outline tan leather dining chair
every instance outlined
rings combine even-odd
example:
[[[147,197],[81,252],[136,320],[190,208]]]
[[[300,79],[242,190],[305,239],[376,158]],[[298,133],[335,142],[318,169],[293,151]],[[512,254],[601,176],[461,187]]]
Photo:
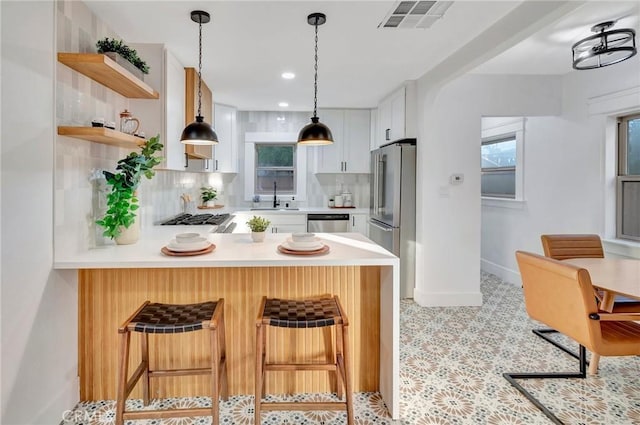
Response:
[[[558,260],[563,260],[575,258],[604,258],[604,252],[601,240],[599,236],[595,234],[545,234],[540,236],[545,256],[551,258]],[[640,302],[629,300],[623,300],[618,297],[618,301],[614,305],[613,312],[617,313],[628,312],[640,312]],[[578,355],[567,348],[549,337],[547,334],[556,333],[557,329],[534,329],[533,333],[578,359]],[[602,295],[597,292],[596,297],[601,301]],[[598,365],[596,360],[594,366]]]
[[[586,349],[601,356],[627,356],[640,355],[640,324],[633,322],[640,320],[640,313],[606,313],[599,311],[589,273],[586,269],[535,254],[518,251],[516,257],[522,278],[525,303],[527,312],[530,317],[560,332],[579,343],[579,372],[555,373],[503,373],[504,377],[548,417],[556,424],[563,424],[557,417],[529,392],[515,380],[519,379],[570,378],[586,378]]]

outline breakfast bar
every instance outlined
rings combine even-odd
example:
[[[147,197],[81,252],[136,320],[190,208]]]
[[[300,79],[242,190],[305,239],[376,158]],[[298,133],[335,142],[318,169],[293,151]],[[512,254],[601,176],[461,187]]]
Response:
[[[361,235],[354,233],[316,234],[330,250],[322,255],[289,255],[277,249],[291,234],[268,234],[264,242],[254,243],[249,234],[202,233],[216,247],[212,252],[195,256],[169,256],[160,252],[181,229],[176,227],[153,226],[135,245],[107,246],[56,256],[56,269],[78,269],[79,313],[78,319],[80,398],[86,400],[114,399],[116,394],[117,354],[117,328],[144,301],[182,304],[224,298],[227,333],[227,356],[230,394],[253,394],[254,376],[255,322],[262,296],[281,298],[300,298],[328,294],[339,295],[349,319],[354,392],[379,391],[393,419],[399,418],[399,259]],[[168,368],[182,366],[202,367],[208,356],[207,335],[194,332],[163,337],[161,346],[150,339],[151,366]],[[302,334],[275,329],[269,355],[278,358],[291,351],[284,348],[295,347],[295,352],[320,361],[330,330],[318,329]],[[325,373],[314,371],[292,373],[277,373],[266,386],[269,393],[334,392],[336,382]],[[151,384],[151,397],[207,395],[209,390],[206,377],[170,377],[157,386]],[[131,366],[138,360],[139,348],[132,344]],[[133,399],[141,396],[137,388],[132,394]]]

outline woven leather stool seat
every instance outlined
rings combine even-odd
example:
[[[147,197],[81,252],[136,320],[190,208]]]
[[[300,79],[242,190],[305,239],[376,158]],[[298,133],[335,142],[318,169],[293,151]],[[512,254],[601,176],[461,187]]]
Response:
[[[152,419],[183,416],[189,417],[198,416],[212,416],[212,424],[217,425],[219,421],[219,394],[226,401],[228,396],[224,316],[224,299],[194,304],[179,305],[144,302],[120,327],[118,390],[116,404],[116,425],[123,425],[125,420]],[[211,375],[211,392],[212,404],[211,408],[192,408],[125,411],[126,400],[138,381],[142,379],[143,403],[146,407],[149,403],[150,377],[185,376],[190,375]],[[211,358],[208,367],[173,369],[162,369],[150,370],[149,353],[149,334],[157,334],[152,338],[168,338],[161,335],[189,332],[208,329],[210,336]],[[141,361],[130,378],[128,375],[130,336],[132,332],[141,333]]]
[[[150,333],[177,333],[188,332],[202,329],[209,326],[210,321],[216,308],[217,302],[203,302],[205,303],[182,305],[154,303],[147,304],[129,323],[128,328],[131,331]]]
[[[321,298],[323,299],[306,300],[266,299],[262,316],[264,324],[277,327],[296,328],[314,328],[318,327],[331,326],[342,323],[342,317],[337,304],[335,298]]]
[[[310,299],[292,300],[263,297],[256,323],[256,365],[255,388],[255,425],[261,425],[261,410],[347,410],[347,424],[354,424],[353,404],[348,337],[348,320],[337,296]],[[267,361],[267,334],[265,329],[269,326],[288,328],[293,332],[300,332],[310,328],[335,327],[335,348],[329,356],[330,360],[324,363],[276,363]],[[310,371],[317,370],[335,373],[337,384],[337,397],[342,399],[344,385],[345,401],[327,402],[266,402],[262,400],[265,386],[265,371]],[[330,333],[330,329],[325,330]]]

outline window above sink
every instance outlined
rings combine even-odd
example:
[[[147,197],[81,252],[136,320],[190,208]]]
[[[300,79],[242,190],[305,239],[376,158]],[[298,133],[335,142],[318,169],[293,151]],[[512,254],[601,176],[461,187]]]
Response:
[[[296,201],[306,201],[307,171],[307,151],[313,147],[297,147],[295,144],[297,140],[297,133],[245,132],[244,201],[252,201],[254,195],[259,194],[262,201],[269,202],[273,201],[273,181],[277,182],[277,197],[289,198],[294,197]],[[260,210],[294,210],[293,208],[279,207],[275,208],[260,207]],[[285,151],[287,147],[291,147],[290,155],[291,163],[286,163],[287,156]],[[274,149],[269,149],[272,145]]]

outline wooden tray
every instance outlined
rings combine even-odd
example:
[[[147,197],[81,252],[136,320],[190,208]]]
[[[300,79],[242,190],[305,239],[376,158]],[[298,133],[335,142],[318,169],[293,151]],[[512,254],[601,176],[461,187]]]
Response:
[[[205,254],[212,252],[216,248],[216,244],[210,244],[210,246],[201,250],[195,251],[178,252],[169,250],[166,246],[162,247],[161,251],[164,255],[171,256],[193,256]]]
[[[278,251],[285,254],[294,255],[320,255],[329,252],[330,248],[328,245],[325,245],[321,248],[316,250],[310,251],[303,251],[291,250],[286,248],[281,245],[278,245]]]
[[[200,205],[196,207],[199,209],[217,209],[224,208],[224,205],[217,205],[210,207],[212,206],[204,206]]]

